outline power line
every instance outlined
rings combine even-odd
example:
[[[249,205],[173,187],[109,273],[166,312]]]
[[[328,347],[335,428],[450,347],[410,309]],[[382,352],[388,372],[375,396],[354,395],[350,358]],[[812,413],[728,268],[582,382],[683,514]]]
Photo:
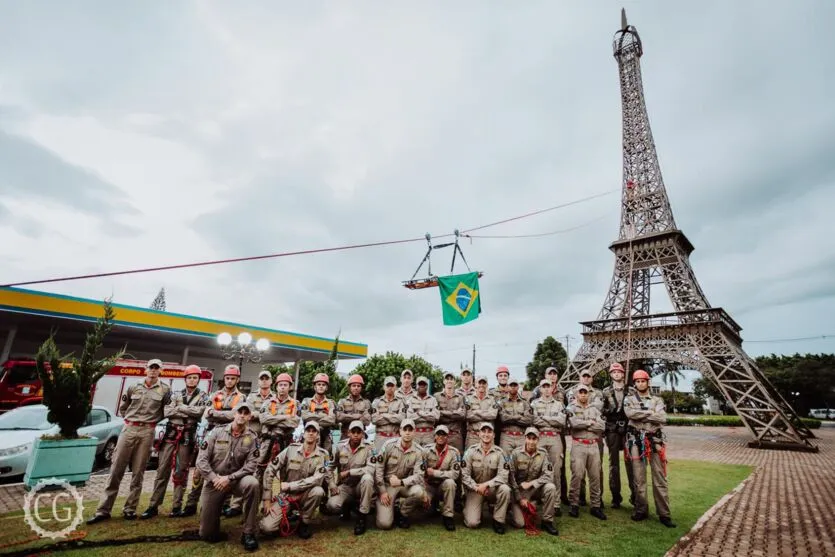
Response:
[[[466,234],[463,236],[478,239],[500,239],[523,238],[534,238],[551,236],[570,232],[590,225],[609,217],[607,215],[603,215],[599,217],[583,224],[568,228],[544,233],[527,234],[517,235],[474,235]]]
[[[170,270],[198,267],[293,256],[340,251],[424,241],[425,237],[375,242],[342,246],[294,251],[255,256],[197,262],[110,272],[88,274],[3,284],[2,287],[12,287],[96,278]],[[605,192],[592,195],[580,199],[531,212],[465,230],[461,233],[463,234],[499,225],[588,201],[619,191],[617,188]],[[453,234],[440,234],[432,237],[441,238],[453,236]]]
[[[786,338],[778,339],[749,340],[745,340],[744,342],[753,343],[770,343],[793,342],[799,341],[818,340],[830,338],[835,338],[835,334],[823,334],[825,335],[820,335],[805,337]]]

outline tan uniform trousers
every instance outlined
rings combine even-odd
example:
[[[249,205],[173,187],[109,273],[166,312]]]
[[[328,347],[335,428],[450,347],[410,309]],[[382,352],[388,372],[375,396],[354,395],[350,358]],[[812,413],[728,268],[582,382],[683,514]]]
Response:
[[[508,456],[512,451],[525,445],[525,437],[522,432],[510,431],[501,431],[500,448],[503,449]]]
[[[447,444],[451,446],[455,447],[459,452],[462,456],[464,453],[464,437],[461,433],[461,431],[457,425],[455,429],[450,428]],[[446,427],[449,427],[448,423]]]
[[[169,481],[173,471],[174,483],[172,508],[181,507],[185,488],[188,482],[189,467],[192,457],[194,446],[181,442],[176,444],[163,440],[163,445],[159,453],[157,469],[153,492],[148,507],[156,507],[162,504]],[[176,461],[172,462],[175,458],[176,451]]]
[[[467,489],[463,514],[465,526],[469,528],[476,528],[481,524],[482,512],[482,504],[486,501],[494,504],[493,519],[498,522],[505,523],[509,504],[511,499],[511,488],[507,485],[503,484],[494,488],[490,488],[486,497]]]
[[[298,498],[301,516],[302,521],[309,524],[312,520],[315,513],[325,495],[324,489],[320,486],[315,486],[306,491],[289,495],[291,497]],[[260,522],[260,528],[263,533],[273,535],[278,534],[282,516],[282,511],[280,505],[273,503],[271,510]]]
[[[245,511],[243,533],[256,535],[258,510],[259,496],[261,492],[258,480],[253,475],[247,475],[240,479],[230,482],[230,488],[225,491],[217,491],[209,480],[204,481],[200,499],[201,508],[199,534],[202,539],[211,539],[218,536],[220,529],[220,519],[223,502],[230,493],[242,497]]]
[[[599,443],[586,444],[573,439],[570,453],[571,473],[569,500],[572,506],[579,506],[580,492],[586,475],[588,475],[590,496],[590,504],[591,508],[601,507],[601,461]]]
[[[418,444],[423,447],[428,447],[434,445],[434,428],[416,428],[414,436],[414,442]]]
[[[397,500],[400,499],[400,513],[404,516],[408,517],[419,507],[423,504],[425,491],[422,486],[414,485],[409,487],[404,486],[398,487],[387,486],[386,490],[391,500],[391,504],[387,506],[378,500],[376,507],[376,525],[378,529],[386,530],[391,529],[394,519],[394,510]]]
[[[341,513],[346,502],[359,502],[358,510],[361,514],[369,514],[374,491],[374,480],[370,474],[364,474],[357,485],[353,486],[347,485],[343,483],[339,485],[337,494],[329,497],[327,501],[326,508],[330,513],[334,514]]]
[[[667,479],[664,468],[666,463],[662,461],[658,451],[661,447],[661,443],[653,443],[649,462],[651,469],[654,499],[656,512],[659,518],[670,517]],[[646,475],[647,462],[640,458],[640,450],[639,446],[632,446],[630,455],[635,489],[635,500],[634,509],[636,513],[648,514],[647,486]]]
[[[537,511],[541,518],[541,522],[552,522],[557,502],[558,491],[554,483],[549,482],[540,488],[524,490],[520,490],[521,499],[527,499],[534,502],[539,501]],[[520,505],[514,501],[511,507],[511,516],[510,520],[512,525],[517,528],[525,527],[524,518]]]
[[[555,485],[560,485],[560,470],[563,465],[563,459],[565,454],[562,437],[557,433],[552,435],[542,431],[539,439],[538,446],[545,449],[547,452],[549,461],[553,468],[553,481]]]
[[[258,466],[254,475],[261,484],[266,467],[269,463],[271,452],[270,446],[268,442],[261,441],[264,445],[264,449],[261,453],[258,459]],[[238,496],[232,496],[229,502],[229,509],[242,509],[242,498]]]
[[[480,444],[481,442],[479,435],[479,431],[472,429],[469,426],[466,433],[464,449],[462,453],[466,451],[469,447],[475,444]],[[480,425],[478,424],[468,424],[474,426]]]
[[[377,431],[375,435],[374,446],[374,451],[379,454],[384,444],[389,440],[399,438],[399,433],[391,433],[381,432]]]
[[[135,512],[141,493],[144,474],[153,445],[155,428],[151,426],[138,426],[125,424],[121,434],[118,439],[112,461],[109,478],[103,496],[95,514],[110,515],[116,498],[118,494],[120,483],[130,462],[132,474],[129,494],[123,506],[123,512]]]
[[[433,484],[427,483],[426,488],[428,497],[432,500],[437,499],[442,502],[442,516],[452,518],[454,515],[454,508],[457,485],[454,480],[448,478],[443,480],[440,484]]]

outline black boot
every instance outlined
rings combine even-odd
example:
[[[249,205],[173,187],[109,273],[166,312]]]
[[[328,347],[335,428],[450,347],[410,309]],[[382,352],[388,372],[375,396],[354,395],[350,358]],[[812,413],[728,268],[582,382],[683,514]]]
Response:
[[[598,507],[594,507],[590,509],[590,514],[595,517],[601,520],[606,520],[607,518],[602,509],[602,508]]]
[[[347,522],[351,520],[351,507],[352,506],[347,503],[343,505],[341,514],[340,515],[340,520],[344,522]]]
[[[195,515],[197,512],[197,506],[195,505],[188,505],[181,511],[180,516],[183,517],[187,517]]]
[[[170,519],[171,518],[175,518],[180,517],[182,516],[182,512],[181,507],[177,506],[174,506],[169,514]]]
[[[648,517],[646,513],[642,513],[636,512],[631,515],[631,520],[636,521],[642,521],[647,519]]]
[[[579,506],[575,505],[571,505],[568,515],[574,518],[578,518],[579,516]]]
[[[309,539],[313,534],[308,524],[300,520],[298,527],[297,533],[300,538],[305,539]]]
[[[676,524],[672,522],[672,521],[670,517],[660,517],[660,522],[665,526],[669,528],[676,528]]]
[[[558,531],[553,522],[554,521],[546,521],[548,522],[543,521],[540,525],[541,529],[554,536],[558,536]]]
[[[140,519],[144,519],[142,520],[148,519],[154,517],[158,515],[158,508],[155,506],[151,507],[149,507],[140,515]]]
[[[612,505],[611,504],[612,509],[619,509],[621,506],[622,499],[618,498],[613,498]]]
[[[505,524],[494,519],[492,524],[494,532],[501,535],[501,534],[505,534]]]
[[[243,546],[246,551],[253,551],[257,550],[259,546],[258,542],[256,538],[253,534],[242,534],[241,541]]]
[[[360,535],[364,534],[367,528],[367,521],[368,513],[364,513],[357,511],[357,517],[354,529],[354,535]]]
[[[397,523],[398,527],[404,529],[409,529],[411,525],[409,518],[409,517],[401,514],[398,518]]]
[[[230,518],[242,515],[243,513],[242,509],[240,508],[230,508],[232,507],[225,509],[223,512],[223,516],[227,518]]]
[[[444,516],[442,519],[442,522],[444,526],[447,531],[455,531],[456,529],[453,518]]]
[[[97,514],[91,518],[87,520],[86,524],[91,525],[96,524],[96,523],[108,520],[111,518],[110,515],[101,514]]]

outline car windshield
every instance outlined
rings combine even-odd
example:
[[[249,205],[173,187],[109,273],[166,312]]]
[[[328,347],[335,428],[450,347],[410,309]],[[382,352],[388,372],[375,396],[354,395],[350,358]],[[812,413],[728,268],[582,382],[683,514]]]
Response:
[[[31,383],[37,381],[38,378],[36,366],[25,366],[17,365],[8,369],[5,382],[11,385],[18,385],[24,383]]]
[[[0,415],[0,430],[46,430],[54,426],[47,421],[47,409],[43,406],[24,406],[5,413],[6,414]]]

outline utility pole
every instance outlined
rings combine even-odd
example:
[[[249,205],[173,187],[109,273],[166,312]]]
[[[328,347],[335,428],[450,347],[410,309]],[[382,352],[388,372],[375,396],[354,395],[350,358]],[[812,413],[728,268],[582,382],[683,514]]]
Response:
[[[473,375],[475,375],[476,355],[476,346],[474,343],[473,347],[472,362],[472,369]]]

